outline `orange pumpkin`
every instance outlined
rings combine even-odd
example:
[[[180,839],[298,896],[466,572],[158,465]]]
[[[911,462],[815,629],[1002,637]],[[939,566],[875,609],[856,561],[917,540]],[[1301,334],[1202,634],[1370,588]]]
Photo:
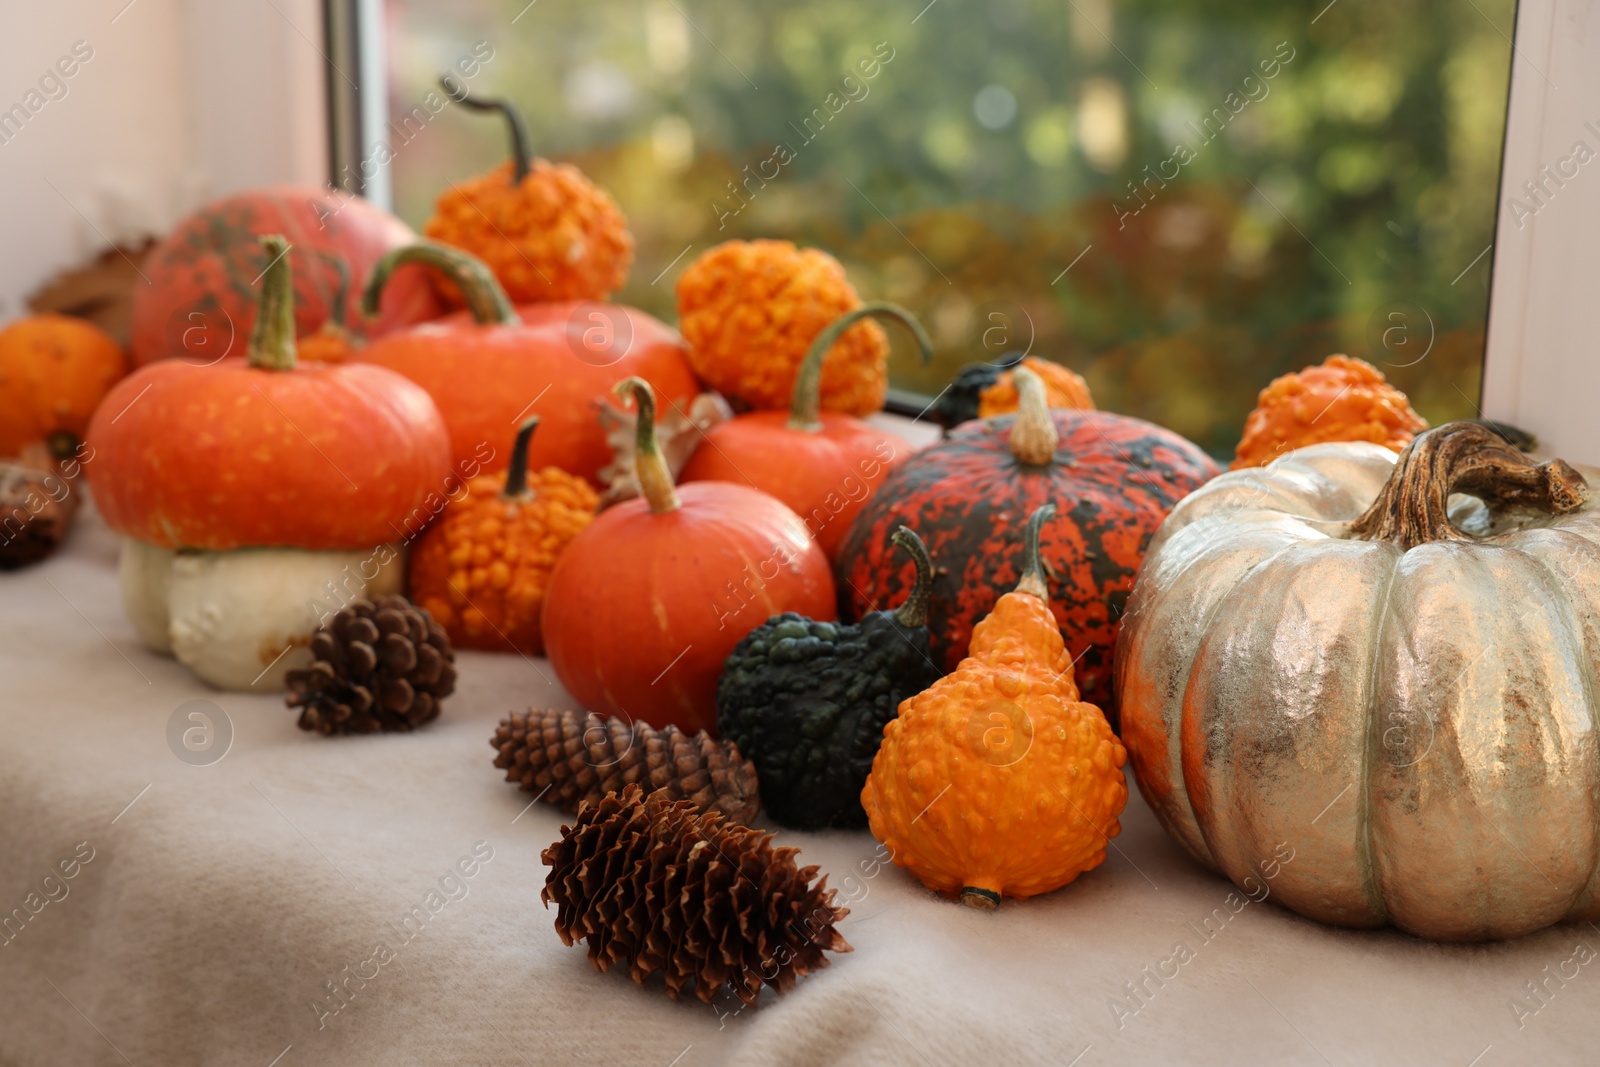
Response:
[[[1108,841],[1120,832],[1119,816],[1129,796],[1123,771],[1127,754],[1097,706],[1080,701],[1071,660],[1053,616],[1039,552],[1039,527],[1056,509],[1047,503],[1029,517],[1022,579],[974,629],[968,657],[929,689],[901,703],[897,716],[889,721],[861,797],[873,835],[887,846],[895,863],[910,870],[928,887],[979,908],[994,909],[1002,896],[1024,898],[1058,889],[1103,862]]]
[[[635,247],[623,215],[612,198],[572,165],[529,158],[523,124],[515,109],[505,100],[476,100],[444,81],[445,90],[459,103],[473,110],[499,112],[506,121],[512,158],[487,173],[452,185],[438,197],[434,214],[424,226],[425,236],[464,250],[484,260],[504,288],[519,302],[601,300],[624,285]]]
[[[521,427],[511,451],[510,464],[505,473],[480,475],[467,484],[464,497],[450,505],[417,542],[410,556],[410,591],[412,599],[433,614],[456,646],[539,655],[544,653],[540,617],[550,574],[561,551],[593,518],[599,499],[587,482],[552,466],[530,472],[527,461],[529,443],[540,420],[532,417]]]
[[[431,242],[422,242],[389,254],[375,268],[366,288],[365,306],[375,309],[392,270],[406,263],[422,263],[444,274],[467,298],[470,316],[455,316],[388,335],[368,345],[356,358],[394,370],[422,386],[435,400],[449,428],[455,459],[465,462],[531,414],[541,416],[541,428],[528,460],[532,467],[556,466],[601,487],[600,470],[611,460],[611,449],[593,406],[623,379],[635,374],[653,382],[661,402],[686,409],[700,391],[676,333],[646,313],[619,305],[575,304],[536,305],[536,322],[525,323],[485,265],[464,252]],[[509,460],[498,456],[483,465],[488,472],[503,470]]]
[[[716,689],[724,661],[746,634],[775,614],[792,611],[814,619],[835,619],[836,603],[828,561],[794,512],[771,496],[743,485],[703,481],[676,488],[655,439],[653,394],[647,382],[631,377],[617,391],[631,393],[637,405],[636,468],[643,496],[606,509],[566,547],[550,579],[542,618],[547,655],[562,684],[584,706],[599,713],[641,720],[659,728],[672,723],[687,732],[716,730]]]
[[[710,428],[684,468],[681,483],[711,480],[743,483],[773,495],[800,515],[831,561],[855,516],[890,467],[914,450],[907,441],[850,415],[820,411],[820,381],[824,356],[843,333],[863,317],[882,316],[898,319],[912,331],[926,360],[932,353],[932,342],[909,312],[890,303],[870,303],[844,314],[817,335],[801,363],[795,380],[789,412],[761,411],[743,415]]]
[[[95,410],[111,387],[128,373],[123,350],[109,334],[87,321],[56,314],[39,314],[22,318],[0,330],[0,456],[17,456],[24,446],[63,431],[82,438]]]
[[[361,549],[396,539],[404,521],[451,475],[449,443],[442,419],[425,391],[379,366],[296,363],[292,283],[286,240],[273,235],[260,240],[271,264],[265,273],[247,360],[235,357],[200,367],[179,359],[158,359],[125,378],[107,397],[89,426],[88,439],[96,459],[85,467],[103,518],[112,529],[158,547],[223,550],[247,547]]]
[[[1364,360],[1333,354],[1320,365],[1279,377],[1260,392],[1257,406],[1250,414],[1230,469],[1265,465],[1286,452],[1316,443],[1369,441],[1399,452],[1428,425],[1411,407],[1404,393],[1389,385],[1382,372]]]
[[[322,186],[266,187],[234,194],[206,205],[181,221],[142,263],[149,284],[134,285],[130,347],[133,366],[172,356],[200,364],[211,364],[226,354],[238,355],[254,326],[257,285],[268,262],[257,240],[262,235],[286,234],[298,259],[295,300],[298,337],[310,337],[330,316],[338,293],[347,293],[346,310],[355,311],[346,279],[363,277],[383,253],[416,238],[402,221],[365,200]],[[380,317],[360,324],[363,334],[380,333],[436,317],[446,310],[425,272],[412,268],[390,286]]]
[[[689,345],[691,364],[704,382],[747,410],[783,410],[789,406],[799,365],[817,335],[839,316],[862,305],[840,262],[820,249],[800,249],[786,240],[729,240],[703,253],[682,272],[676,287],[680,327]],[[821,407],[864,417],[882,409],[887,395],[889,347],[885,333],[876,323],[860,322],[837,339],[821,373]]]

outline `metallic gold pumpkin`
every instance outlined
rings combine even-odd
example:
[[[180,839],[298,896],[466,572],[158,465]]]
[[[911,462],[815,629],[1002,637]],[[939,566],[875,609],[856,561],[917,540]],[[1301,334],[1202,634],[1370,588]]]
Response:
[[[1400,456],[1373,444],[1323,444],[1289,453],[1268,466],[1225,473],[1177,505],[1148,549],[1123,623],[1115,672],[1125,743],[1142,792],[1169,834],[1195,858],[1243,886],[1284,843],[1294,850],[1271,884],[1277,901],[1310,918],[1350,927],[1396,926],[1423,937],[1447,940],[1510,939],[1564,919],[1600,919],[1600,517],[1581,475],[1558,459],[1536,466],[1481,423],[1452,423],[1421,435]]]

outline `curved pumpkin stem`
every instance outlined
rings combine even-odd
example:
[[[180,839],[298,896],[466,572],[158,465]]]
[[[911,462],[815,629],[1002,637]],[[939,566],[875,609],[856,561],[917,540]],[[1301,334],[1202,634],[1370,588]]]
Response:
[[[362,311],[369,318],[377,316],[382,292],[396,268],[406,263],[420,263],[443,274],[457,286],[465,298],[475,322],[481,325],[515,325],[521,322],[515,307],[494,275],[482,261],[461,250],[434,241],[419,240],[413,244],[391,250],[374,265],[363,292]]]
[[[924,543],[918,535],[908,527],[902,525],[897,527],[891,535],[890,541],[911,556],[916,568],[916,581],[906,599],[895,611],[893,617],[899,625],[910,628],[927,626],[927,611],[931,590],[932,571],[931,562]]]
[[[1373,541],[1392,541],[1406,551],[1432,541],[1473,539],[1453,526],[1448,515],[1448,496],[1458,492],[1476,496],[1490,507],[1524,506],[1559,515],[1581,508],[1588,498],[1588,484],[1581,474],[1559,458],[1536,464],[1494,429],[1473,420],[1445,424],[1416,436],[1400,455],[1390,477],[1371,506],[1350,525],[1351,537]]]
[[[822,428],[819,417],[821,377],[825,356],[841,335],[858,321],[869,316],[895,320],[905,325],[915,339],[925,364],[931,361],[934,347],[924,328],[908,310],[892,302],[878,301],[864,304],[840,316],[818,334],[799,365],[792,390],[789,429],[812,432]]]
[[[452,100],[472,110],[483,112],[497,112],[502,115],[508,128],[513,169],[513,184],[519,184],[527,177],[530,167],[530,155],[527,147],[528,141],[524,124],[518,111],[505,99],[475,99],[470,97],[464,86],[453,86],[448,73],[439,78],[439,84]]]
[[[251,367],[284,371],[291,370],[296,366],[297,358],[292,276],[288,257],[291,246],[283,235],[267,235],[259,238],[259,242],[269,257],[269,262],[260,279],[261,293],[257,307],[257,313],[248,348],[248,363]]]
[[[507,469],[505,484],[501,494],[503,499],[512,500],[524,497],[527,493],[528,453],[531,439],[541,420],[539,416],[532,416],[522,423],[514,442]]]
[[[653,514],[664,514],[675,510],[680,506],[671,471],[659,450],[655,428],[655,405],[652,387],[643,379],[635,376],[618,383],[614,388],[617,395],[625,397],[632,395],[636,406],[635,453],[635,472],[643,494]]]
[[[1056,506],[1052,501],[1036,509],[1029,517],[1026,530],[1026,547],[1022,575],[1014,592],[1032,595],[1049,604],[1049,592],[1040,557],[1040,536],[1042,524],[1056,513]]]
[[[1009,443],[1012,454],[1018,463],[1029,466],[1041,467],[1051,465],[1060,438],[1049,408],[1046,393],[1042,382],[1035,372],[1023,365],[1019,365],[1011,372],[1014,386],[1018,394],[1018,409],[1012,424]]]

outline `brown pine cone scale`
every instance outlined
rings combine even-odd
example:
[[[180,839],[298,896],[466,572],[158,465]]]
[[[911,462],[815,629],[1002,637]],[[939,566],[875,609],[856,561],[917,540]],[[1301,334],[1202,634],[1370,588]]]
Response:
[[[750,824],[759,809],[759,789],[754,764],[742,756],[733,742],[714,740],[704,730],[690,736],[671,724],[658,730],[646,724],[571,710],[531,709],[503,719],[490,743],[497,750],[494,765],[507,771],[506,779],[571,814],[582,804],[637,783],[646,794],[662,790],[670,800],[688,799],[700,810],[716,810],[736,824]]]
[[[397,595],[371,601],[355,600],[341,610],[313,635],[310,646],[314,659],[310,667],[287,672],[288,706],[302,708],[299,727],[326,735],[412,730],[439,716],[439,701],[453,691],[456,678],[453,650],[445,632],[428,611]]]
[[[590,961],[602,973],[624,963],[637,985],[661,971],[668,995],[675,1000],[688,990],[708,1004],[726,987],[747,1004],[755,1003],[764,984],[786,994],[799,978],[828,965],[824,951],[847,952],[852,948],[834,927],[849,911],[833,904],[835,896],[814,866],[796,867],[797,848],[772,846],[773,834],[727,824],[717,812],[697,812],[691,801],[671,801],[663,791],[645,796],[636,784],[581,808],[574,823],[540,857],[551,869],[541,896],[546,907],[557,904],[556,931],[566,946],[585,940]]]

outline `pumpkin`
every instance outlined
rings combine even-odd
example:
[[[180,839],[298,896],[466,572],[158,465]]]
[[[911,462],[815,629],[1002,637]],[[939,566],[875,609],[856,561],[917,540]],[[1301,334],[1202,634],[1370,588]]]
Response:
[[[1600,516],[1580,475],[1558,459],[1536,465],[1485,426],[1454,422],[1417,436],[1401,455],[1371,443],[1322,444],[1291,452],[1265,467],[1227,473],[1177,506],[1152,544],[1130,604],[1116,670],[1126,742],[1141,790],[1167,832],[1190,856],[1241,884],[1281,846],[1293,850],[1272,884],[1274,900],[1312,919],[1354,928],[1393,925],[1422,937],[1449,940],[1513,938],[1562,920],[1600,920],[1600,804],[1594,673],[1600,658]]]
[[[1040,553],[1040,527],[1056,510],[1048,503],[1028,517],[1021,580],[974,629],[969,654],[952,673],[903,703],[887,726],[861,795],[872,833],[887,848],[895,864],[906,868],[929,888],[981,909],[995,909],[1003,895],[1021,899],[1058,889],[1104,861],[1106,844],[1120,832],[1119,816],[1129,798],[1123,770],[1127,755],[1098,707],[1080,700],[1071,659],[1052,615]]]
[[[624,285],[635,247],[624,217],[612,198],[573,166],[529,158],[523,124],[516,110],[504,100],[476,100],[446,81],[441,82],[454,100],[470,109],[500,113],[509,131],[510,160],[479,177],[456,183],[438,197],[434,215],[424,226],[425,236],[471,253],[488,265],[505,290],[517,302],[602,300]]]
[[[135,366],[174,356],[199,365],[242,353],[255,323],[257,288],[270,259],[257,241],[263,235],[286,234],[300,265],[295,274],[295,323],[298,337],[311,337],[331,318],[340,293],[344,293],[344,321],[356,323],[358,293],[348,292],[347,278],[362,278],[386,251],[414,240],[414,234],[398,219],[364,201],[324,187],[283,186],[239,193],[209,204],[180,222],[143,263],[148,283],[135,287],[130,355]],[[445,309],[425,273],[413,267],[387,291],[380,316],[359,331],[370,336],[439,316]]]
[[[125,611],[142,642],[153,651],[173,656],[204,681],[224,690],[260,692],[282,690],[289,671],[308,668],[313,660],[310,645],[316,629],[351,601],[399,594],[405,571],[400,547],[390,543],[363,550],[318,550],[275,548],[177,552],[125,537],[119,562],[119,576]]]
[[[1056,502],[1062,513],[1046,534],[1042,550],[1051,583],[1051,604],[1074,660],[1085,699],[1111,712],[1110,669],[1119,620],[1146,545],[1171,506],[1216,473],[1215,464],[1193,444],[1170,432],[1137,419],[1097,411],[1047,410],[1040,380],[1024,367],[1013,373],[1023,396],[1018,414],[970,422],[896,467],[868,500],[852,526],[837,563],[843,614],[852,619],[904,597],[915,581],[914,569],[889,559],[889,536],[899,524],[914,527],[926,542],[936,567],[929,610],[935,661],[953,670],[969,645],[973,627],[1018,578],[1025,548],[1019,534],[1020,519],[1048,500]]]
[[[961,367],[954,379],[939,393],[929,410],[933,420],[947,431],[972,419],[1016,412],[1019,399],[1010,370],[1020,364],[1034,372],[1044,383],[1048,407],[1093,410],[1095,406],[1087,385],[1083,378],[1061,364],[1011,351],[990,362],[971,363]]]
[[[919,580],[907,600],[895,609],[869,613],[858,626],[818,621],[791,612],[775,616],[743,638],[726,662],[717,692],[718,728],[753,763],[759,780],[762,805],[779,824],[802,829],[865,826],[860,794],[889,720],[903,700],[930,687],[940,675],[929,654],[926,606],[932,567],[923,544],[914,532],[901,526],[891,539],[914,560]]]
[[[816,337],[840,316],[862,305],[838,260],[818,249],[800,249],[787,240],[734,241],[723,242],[701,255],[681,273],[676,289],[680,323],[694,371],[704,382],[746,410],[788,410],[801,363]],[[820,407],[863,417],[882,409],[887,395],[888,341],[882,329],[874,322],[857,322],[837,340],[825,359],[820,382]]]
[[[281,235],[260,240],[271,263],[262,277],[261,306],[246,359],[230,358],[206,367],[169,359],[140,368],[113,388],[90,424],[88,439],[98,458],[86,468],[102,516],[113,530],[160,547],[223,550],[247,547],[363,549],[394,539],[402,523],[451,472],[448,438],[438,412],[424,391],[398,375],[376,366],[297,363],[288,243]]]
[[[485,443],[496,442],[531,413],[541,416],[541,431],[531,446],[529,465],[536,469],[553,465],[601,487],[600,471],[611,460],[611,450],[593,404],[631,374],[653,381],[661,406],[685,410],[701,390],[686,360],[681,338],[670,328],[642,311],[618,305],[539,305],[532,324],[523,320],[485,264],[464,253],[433,242],[420,242],[389,254],[376,266],[366,286],[365,306],[376,309],[392,272],[407,264],[421,264],[448,277],[468,300],[470,316],[452,317],[389,335],[370,343],[357,358],[391,369],[421,385],[433,397],[447,424],[457,461],[479,455]],[[498,455],[483,464],[488,473],[503,470],[509,460]]]
[[[120,568],[125,609],[142,641],[156,651],[170,652],[205,681],[229,689],[281,688],[286,672],[310,664],[310,637],[320,623],[351,599],[397,593],[403,571],[399,547],[390,543],[451,475],[447,432],[428,395],[403,378],[375,366],[297,363],[289,246],[282,236],[261,238],[268,260],[247,358],[228,358],[208,367],[167,359],[140,368],[113,389],[88,428],[94,462],[84,466],[106,525],[125,535]]]
[[[1277,378],[1259,393],[1257,407],[1249,414],[1231,469],[1263,465],[1294,449],[1322,442],[1369,441],[1399,452],[1428,424],[1413,411],[1405,395],[1389,384],[1380,370],[1363,360],[1332,354],[1323,364]]]
[[[772,616],[788,611],[821,621],[835,618],[834,591],[827,560],[795,514],[775,498],[744,485],[703,481],[675,488],[654,436],[654,397],[648,382],[632,377],[617,386],[619,394],[631,394],[638,408],[636,465],[643,496],[609,507],[572,540],[556,564],[546,595],[543,620],[547,657],[566,690],[589,710],[662,727],[673,724],[687,732],[715,730],[717,682],[727,657],[746,634]]]
[[[467,484],[462,498],[448,506],[416,543],[409,558],[411,599],[431,613],[456,646],[542,655],[544,648],[539,619],[551,570],[564,547],[592,518],[599,502],[589,483],[552,466],[530,472],[526,456],[539,418],[529,418],[518,432],[506,472],[479,476]]]
[[[824,356],[843,332],[868,315],[896,318],[912,331],[926,359],[932,356],[932,342],[908,311],[888,303],[872,303],[843,314],[817,336],[799,367],[788,412],[764,411],[742,415],[709,429],[682,471],[681,482],[708,480],[741,482],[770,493],[800,515],[829,558],[834,558],[855,515],[893,465],[912,453],[913,447],[905,440],[854,417],[819,410],[819,385]]]
[[[0,330],[0,456],[17,456],[24,447],[63,431],[81,439],[93,413],[110,388],[128,372],[123,350],[109,334],[87,321],[56,314],[38,314],[20,318]]]

